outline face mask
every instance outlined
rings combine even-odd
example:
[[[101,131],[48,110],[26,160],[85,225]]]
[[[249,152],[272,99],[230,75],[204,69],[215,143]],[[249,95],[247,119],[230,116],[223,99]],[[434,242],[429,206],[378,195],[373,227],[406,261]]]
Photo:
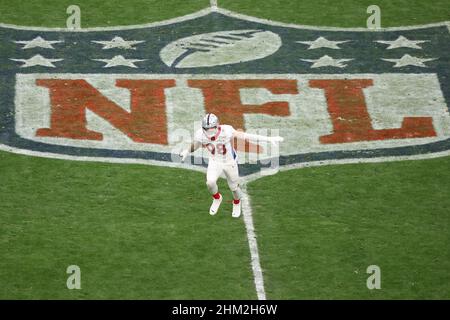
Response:
[[[212,128],[204,129],[203,129],[205,133],[208,137],[212,137],[216,135],[217,131],[217,127]]]

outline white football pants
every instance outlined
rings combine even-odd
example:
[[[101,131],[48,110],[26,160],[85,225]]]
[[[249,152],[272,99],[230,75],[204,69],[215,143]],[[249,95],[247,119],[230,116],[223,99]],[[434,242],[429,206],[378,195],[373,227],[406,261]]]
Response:
[[[235,199],[239,199],[240,197],[238,193],[239,185],[239,174],[238,165],[236,161],[226,162],[215,161],[210,159],[208,164],[207,173],[207,179],[206,183],[209,190],[211,194],[216,194],[218,191],[217,181],[222,174],[222,172],[225,176],[229,187],[232,192]]]

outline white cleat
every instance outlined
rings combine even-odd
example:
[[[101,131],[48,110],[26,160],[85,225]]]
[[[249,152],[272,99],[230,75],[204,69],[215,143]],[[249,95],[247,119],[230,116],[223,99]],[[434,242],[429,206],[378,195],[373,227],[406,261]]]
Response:
[[[215,215],[217,213],[223,198],[221,194],[219,199],[213,199],[213,202],[210,208],[210,212],[209,210],[210,215]]]
[[[232,217],[237,218],[239,218],[241,214],[241,202],[240,202],[237,204],[233,203],[233,206]]]

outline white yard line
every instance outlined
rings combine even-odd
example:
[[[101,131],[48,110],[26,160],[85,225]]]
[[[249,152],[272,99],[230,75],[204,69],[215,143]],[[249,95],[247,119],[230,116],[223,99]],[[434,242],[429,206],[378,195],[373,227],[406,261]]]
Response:
[[[210,5],[212,10],[215,11],[218,7],[218,5],[217,0],[210,0]]]
[[[254,279],[258,300],[266,300],[266,295],[264,287],[264,283],[263,274],[260,262],[255,230],[253,220],[250,198],[248,194],[247,189],[245,184],[241,185],[242,193],[242,212],[245,224],[250,252],[251,258],[251,263]]]

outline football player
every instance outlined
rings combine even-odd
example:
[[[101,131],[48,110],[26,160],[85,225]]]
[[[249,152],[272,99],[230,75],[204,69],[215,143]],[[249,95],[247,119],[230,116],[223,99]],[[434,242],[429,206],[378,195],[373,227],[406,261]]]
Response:
[[[195,133],[194,140],[189,147],[180,153],[181,161],[184,162],[189,153],[195,151],[202,146],[206,148],[209,152],[209,159],[207,171],[206,183],[207,187],[213,198],[209,213],[214,216],[217,213],[222,201],[222,196],[219,192],[217,184],[218,178],[224,173],[229,187],[233,195],[234,200],[233,203],[232,217],[238,218],[241,214],[241,191],[239,185],[239,172],[236,152],[233,147],[233,138],[244,140],[265,141],[274,143],[283,141],[283,137],[269,137],[237,131],[231,125],[219,124],[219,118],[215,115],[210,113],[205,115],[202,121],[202,128]]]

